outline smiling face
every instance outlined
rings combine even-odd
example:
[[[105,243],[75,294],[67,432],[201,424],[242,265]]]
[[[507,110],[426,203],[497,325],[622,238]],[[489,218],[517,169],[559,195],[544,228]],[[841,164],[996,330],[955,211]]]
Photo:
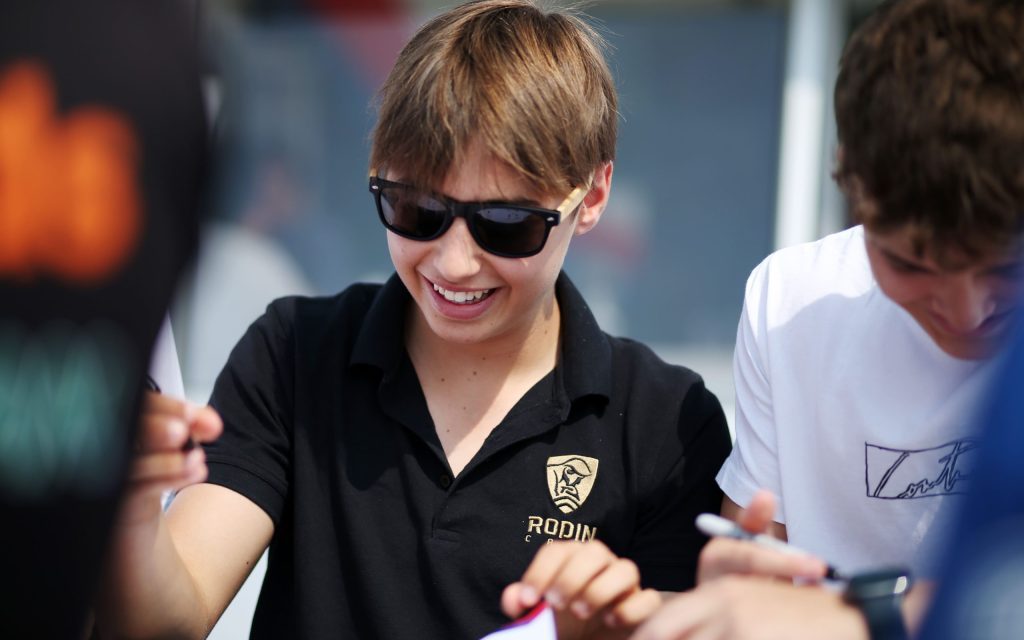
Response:
[[[865,231],[867,253],[875,279],[883,292],[912,316],[942,350],[953,357],[964,359],[980,359],[992,356],[1004,340],[1021,293],[1020,279],[1024,269],[1019,254],[1008,252],[997,255],[988,255],[976,260],[955,262],[955,268],[940,266],[930,255],[920,256],[915,252],[912,232],[908,227],[883,234]]]
[[[558,332],[554,284],[563,263],[572,235],[585,233],[596,224],[606,203],[612,172],[610,162],[596,172],[593,185],[577,212],[564,217],[551,231],[544,248],[536,255],[526,258],[504,258],[490,254],[477,245],[463,219],[456,219],[442,237],[429,241],[412,240],[387,231],[388,246],[395,269],[417,305],[412,321],[427,331],[412,331],[410,335],[423,336],[451,344],[515,351],[534,335],[546,330]],[[462,202],[505,201],[555,209],[567,194],[544,194],[477,145],[473,145],[462,162],[453,167],[437,192]],[[387,177],[401,180],[401,174]]]

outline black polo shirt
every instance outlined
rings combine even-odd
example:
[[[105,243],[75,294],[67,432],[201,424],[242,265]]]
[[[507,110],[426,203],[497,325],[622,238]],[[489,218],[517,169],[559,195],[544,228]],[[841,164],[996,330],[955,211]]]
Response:
[[[331,298],[288,298],[275,301],[239,342],[215,385],[212,403],[225,419],[225,435],[208,449],[210,480],[247,496],[267,512],[275,523],[268,568],[253,624],[254,638],[477,638],[506,622],[498,607],[502,588],[520,577],[542,543],[555,538],[598,539],[639,565],[644,586],[677,591],[693,586],[697,553],[705,541],[692,524],[698,512],[720,510],[721,494],[713,478],[731,448],[726,423],[718,401],[692,371],[664,363],[642,344],[603,334],[577,290],[563,273],[555,286],[562,317],[561,355],[555,370],[523,396],[457,477],[453,476],[435,431],[416,373],[404,346],[404,317],[411,298],[397,276],[384,285],[356,285]]]

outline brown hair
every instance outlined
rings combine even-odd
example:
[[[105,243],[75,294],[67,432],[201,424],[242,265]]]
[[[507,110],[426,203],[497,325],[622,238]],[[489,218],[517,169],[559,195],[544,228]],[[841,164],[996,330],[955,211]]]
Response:
[[[432,187],[439,185],[471,143],[478,143],[546,193],[563,193],[575,186],[589,184],[595,168],[614,157],[617,122],[617,99],[612,79],[602,53],[604,40],[578,16],[566,11],[544,11],[531,0],[485,0],[463,4],[435,18],[421,28],[403,50],[380,92],[379,119],[372,138],[371,169],[398,169],[405,181]]]
[[[884,3],[851,37],[844,51],[835,91],[835,108],[841,152],[835,177],[849,198],[853,215],[869,229],[882,233],[910,225],[914,229],[918,252],[933,252],[940,261],[949,249],[975,259],[986,252],[1013,249],[1024,231],[1024,3],[1017,0],[901,0]]]

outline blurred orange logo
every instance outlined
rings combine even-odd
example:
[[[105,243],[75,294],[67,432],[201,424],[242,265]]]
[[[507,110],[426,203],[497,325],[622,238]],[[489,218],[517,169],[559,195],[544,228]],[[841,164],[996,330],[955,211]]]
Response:
[[[65,115],[57,113],[54,87],[43,65],[23,61],[0,71],[0,276],[28,280],[44,273],[81,284],[99,282],[123,264],[137,243],[140,227],[140,199],[136,183],[139,148],[132,128],[123,116],[108,108],[89,105],[77,107]]]

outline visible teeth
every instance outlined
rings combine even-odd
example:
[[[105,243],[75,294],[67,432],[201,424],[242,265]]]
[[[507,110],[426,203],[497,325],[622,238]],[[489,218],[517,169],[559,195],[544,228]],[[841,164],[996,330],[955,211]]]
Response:
[[[441,294],[447,300],[456,304],[472,304],[480,301],[490,295],[493,290],[489,289],[472,292],[461,291],[455,292],[449,291],[432,282],[434,290]]]

